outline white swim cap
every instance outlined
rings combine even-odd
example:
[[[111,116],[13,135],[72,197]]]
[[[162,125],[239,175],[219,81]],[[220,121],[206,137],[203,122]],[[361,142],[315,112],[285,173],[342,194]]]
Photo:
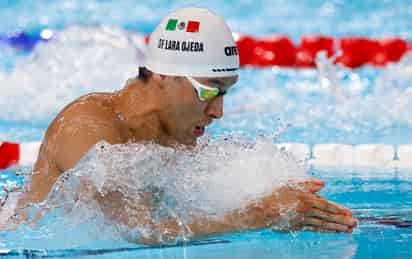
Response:
[[[222,18],[206,9],[200,8],[184,8],[173,12],[165,17],[157,27],[150,37],[147,58],[145,66],[152,71],[159,74],[175,76],[212,77],[234,76],[238,74],[239,64],[238,52],[231,31]]]

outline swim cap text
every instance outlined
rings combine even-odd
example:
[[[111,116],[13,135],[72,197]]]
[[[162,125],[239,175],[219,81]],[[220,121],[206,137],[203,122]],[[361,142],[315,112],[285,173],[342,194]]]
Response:
[[[158,46],[159,49],[171,50],[175,51],[190,52],[203,52],[204,50],[204,46],[203,42],[185,41],[180,41],[163,39],[159,39]]]

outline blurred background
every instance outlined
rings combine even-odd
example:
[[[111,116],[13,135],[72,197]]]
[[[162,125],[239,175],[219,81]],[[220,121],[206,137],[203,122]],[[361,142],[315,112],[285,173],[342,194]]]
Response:
[[[362,36],[375,38],[396,37],[410,39],[412,35],[412,1],[316,1],[263,0],[259,1],[169,1],[163,0],[151,1],[99,1],[95,0],[83,1],[11,1],[0,2],[0,139],[18,142],[40,141],[48,124],[58,111],[78,96],[93,91],[109,91],[120,89],[128,78],[137,74],[136,70],[144,55],[145,48],[144,37],[153,30],[163,16],[177,8],[187,6],[206,7],[223,16],[233,31],[257,37],[276,35],[287,35],[296,45],[305,35],[324,35],[334,37]],[[279,141],[290,141],[310,143],[339,142],[355,144],[362,143],[410,143],[412,135],[411,59],[406,56],[398,63],[378,68],[369,65],[353,70],[338,66],[327,66],[325,70],[271,67],[259,68],[250,67],[242,70],[240,82],[226,98],[224,119],[213,126],[208,132],[215,134],[239,133],[244,135],[275,134]]]
[[[384,51],[375,62],[363,60],[353,68],[334,63],[334,56],[321,56],[309,67],[262,65],[258,62],[253,66],[246,66],[241,69],[239,83],[225,96],[224,117],[206,131],[213,136],[239,134],[253,139],[261,135],[273,136],[276,142],[369,144],[384,143],[391,149],[381,156],[379,149],[365,149],[367,155],[358,159],[385,165],[366,172],[361,170],[314,172],[307,173],[324,179],[329,185],[321,194],[352,209],[361,223],[353,235],[320,235],[315,233],[278,234],[268,230],[221,237],[233,241],[230,245],[218,245],[196,249],[160,249],[146,253],[149,258],[190,257],[254,258],[273,258],[280,255],[290,258],[409,258],[411,253],[411,173],[383,167],[396,158],[395,147],[412,142],[412,56],[410,51],[390,63]],[[145,54],[145,38],[166,14],[177,8],[189,6],[206,7],[223,16],[236,36],[248,35],[253,39],[268,39],[269,46],[282,36],[283,43],[301,46],[303,37],[312,35],[335,39],[358,37],[365,39],[399,39],[407,46],[412,38],[412,0],[366,0],[362,1],[280,0],[211,0],[207,1],[133,0],[63,0],[59,1],[43,0],[0,0],[0,140],[21,143],[41,140],[49,123],[62,108],[80,96],[92,92],[114,91],[122,88],[128,78],[136,76]],[[268,183],[267,179],[252,176],[260,168],[270,172],[293,172],[298,163],[293,159],[273,150],[271,139],[255,143],[264,146],[252,154],[243,152],[243,146],[222,144],[225,155],[217,159],[211,151],[200,160],[185,164],[190,175],[203,165],[209,168],[228,162],[229,174],[211,179],[218,183],[234,183],[233,186],[261,186],[243,176],[250,173],[255,182]],[[41,248],[40,252],[48,253],[47,247],[73,247],[90,243],[93,248],[106,247],[92,243],[102,235],[100,227],[92,239],[69,233],[64,222],[60,232],[41,227],[38,232],[24,229],[0,237],[0,248],[7,247]],[[22,168],[16,167],[0,172],[0,188],[7,190],[23,184]],[[351,52],[351,58],[363,57],[377,45],[366,40],[365,47]],[[402,160],[410,163],[411,145],[405,147]],[[246,43],[242,48],[243,53],[255,53],[257,49],[249,48]],[[30,150],[33,155],[28,165],[34,161],[37,150],[36,146]],[[330,153],[338,161],[346,154]],[[122,243],[110,242],[108,247],[121,247]],[[161,162],[152,166],[162,171],[164,166]],[[51,215],[50,219],[59,227],[61,222]],[[230,163],[245,159],[234,168]],[[377,173],[377,169],[389,170],[385,173]],[[73,211],[80,219],[85,215]]]

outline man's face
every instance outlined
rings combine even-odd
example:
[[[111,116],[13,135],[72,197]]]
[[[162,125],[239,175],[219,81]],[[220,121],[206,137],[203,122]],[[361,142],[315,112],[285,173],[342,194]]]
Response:
[[[169,134],[175,138],[181,143],[187,145],[196,145],[196,139],[204,134],[205,128],[215,119],[220,119],[223,115],[223,95],[218,96],[206,101],[201,101],[196,90],[188,79],[184,77],[166,77],[164,80],[168,105],[166,115],[161,119],[166,122],[166,127]],[[225,92],[237,82],[238,76],[231,77],[210,77],[206,78],[194,77],[197,82],[207,86],[219,88],[220,92]]]

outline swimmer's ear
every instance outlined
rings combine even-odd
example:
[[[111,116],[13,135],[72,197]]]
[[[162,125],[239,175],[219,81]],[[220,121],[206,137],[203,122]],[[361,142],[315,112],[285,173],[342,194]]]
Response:
[[[158,74],[154,74],[152,75],[152,79],[156,84],[156,85],[160,86],[162,88],[164,87],[164,83],[163,85],[165,78],[166,80],[166,76]]]

